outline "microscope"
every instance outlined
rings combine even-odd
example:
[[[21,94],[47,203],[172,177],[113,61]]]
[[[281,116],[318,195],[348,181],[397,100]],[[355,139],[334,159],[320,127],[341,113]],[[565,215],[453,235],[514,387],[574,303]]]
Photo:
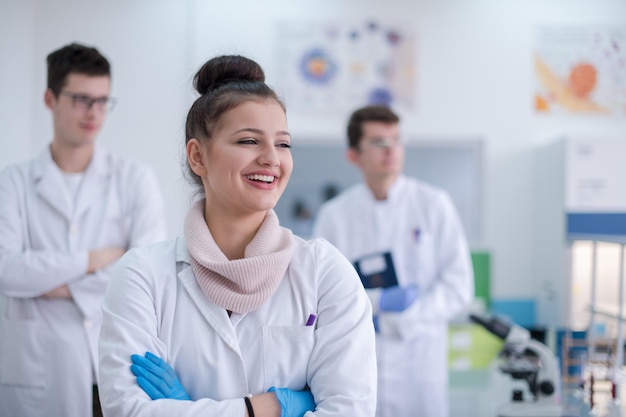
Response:
[[[494,317],[485,317],[471,314],[469,319],[479,324],[496,336],[502,339],[505,343],[499,355],[502,361],[499,368],[502,373],[509,374],[512,378],[526,381],[532,398],[523,398],[523,392],[517,390],[512,393],[511,401],[498,408],[497,417],[561,417],[563,412],[560,403],[560,374],[556,357],[548,346],[530,337],[530,332],[524,328],[504,321]]]

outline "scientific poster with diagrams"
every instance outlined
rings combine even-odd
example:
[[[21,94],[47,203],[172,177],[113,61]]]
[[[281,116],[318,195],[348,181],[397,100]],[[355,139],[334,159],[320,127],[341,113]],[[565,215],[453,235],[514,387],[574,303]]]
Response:
[[[389,104],[396,108],[414,109],[415,105],[415,36],[410,25],[402,25],[376,21],[347,22],[288,21],[277,24],[277,59],[278,83],[274,86],[286,101],[290,111],[298,110],[324,112],[350,111],[357,107],[374,103]]]
[[[577,27],[537,27],[535,32],[534,59],[536,87],[535,96],[535,110],[540,113],[553,114],[563,113],[576,114],[596,114],[626,116],[626,26],[581,26]]]

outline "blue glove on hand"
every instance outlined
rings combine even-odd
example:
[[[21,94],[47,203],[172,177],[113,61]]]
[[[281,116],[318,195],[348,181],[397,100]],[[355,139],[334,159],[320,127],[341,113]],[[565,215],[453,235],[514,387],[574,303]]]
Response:
[[[281,417],[301,417],[308,411],[314,411],[316,406],[312,395],[310,391],[296,391],[286,388],[275,389],[275,387],[271,387],[267,392],[274,392],[277,398],[281,408]]]
[[[380,310],[388,312],[402,312],[412,304],[418,298],[418,286],[415,284],[404,287],[394,286],[383,289],[380,298]]]
[[[166,399],[187,400],[191,400],[178,378],[175,372],[168,363],[164,361],[159,357],[146,351],[145,358],[139,355],[131,355],[131,360],[133,364],[130,368],[132,373],[136,376],[138,385],[149,395],[152,400],[166,398]]]

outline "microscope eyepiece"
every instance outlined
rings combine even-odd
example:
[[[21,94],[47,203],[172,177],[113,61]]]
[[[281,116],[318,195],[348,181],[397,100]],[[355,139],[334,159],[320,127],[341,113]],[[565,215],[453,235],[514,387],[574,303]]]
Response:
[[[481,325],[486,329],[498,337],[504,340],[508,335],[512,326],[505,322],[494,317],[487,319],[483,317],[479,316],[475,314],[470,314],[470,319],[475,322]]]

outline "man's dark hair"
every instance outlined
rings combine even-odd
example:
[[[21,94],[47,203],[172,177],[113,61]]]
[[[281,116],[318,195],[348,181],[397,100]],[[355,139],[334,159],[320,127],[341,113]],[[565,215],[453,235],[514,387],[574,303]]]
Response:
[[[358,148],[358,146],[363,134],[363,123],[372,121],[377,122],[381,122],[391,124],[397,124],[401,118],[388,107],[383,105],[371,105],[356,110],[352,114],[349,120],[347,128],[348,144],[350,148]]]
[[[47,57],[48,72],[47,79],[47,86],[57,97],[67,82],[67,78],[70,73],[76,73],[91,76],[106,76],[110,77],[110,65],[108,61],[97,49],[76,43],[72,43],[50,53]]]

